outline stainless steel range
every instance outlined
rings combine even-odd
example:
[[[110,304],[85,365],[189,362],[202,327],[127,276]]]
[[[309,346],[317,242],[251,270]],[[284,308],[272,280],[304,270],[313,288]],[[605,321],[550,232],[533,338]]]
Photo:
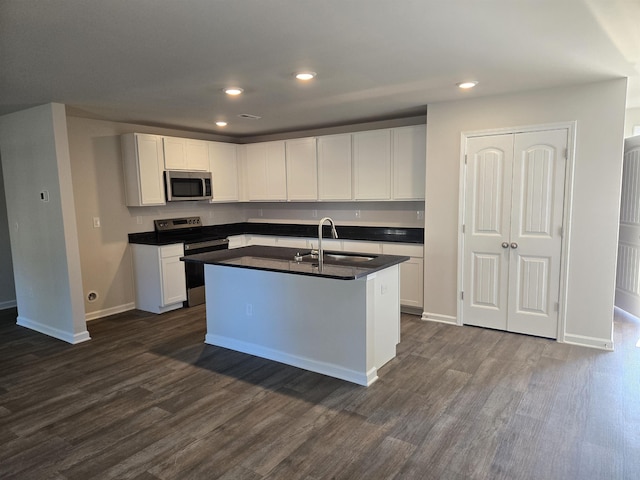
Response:
[[[208,233],[202,225],[200,217],[184,217],[180,218],[155,220],[154,225],[156,234],[159,241],[174,243],[184,243],[184,256],[214,251],[228,249],[228,239],[216,237],[213,233]],[[184,305],[189,307],[205,303],[204,268],[202,264],[185,263],[185,269],[187,300]]]

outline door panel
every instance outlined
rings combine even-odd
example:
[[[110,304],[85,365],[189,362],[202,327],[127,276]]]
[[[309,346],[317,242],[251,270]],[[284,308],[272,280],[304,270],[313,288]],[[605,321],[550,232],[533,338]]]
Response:
[[[508,283],[506,279],[508,275],[508,252],[502,247],[502,243],[508,241],[510,228],[510,206],[513,153],[512,135],[500,135],[498,136],[473,138],[468,140],[467,151],[465,213],[465,229],[464,270],[469,273],[463,278],[463,291],[467,293],[463,298],[464,320],[466,324],[506,330],[507,311],[506,304]]]
[[[625,148],[623,170],[619,237],[615,305],[637,317],[640,317],[640,137],[633,137],[625,140]]]
[[[565,154],[567,143],[567,129],[516,134],[514,140],[514,157],[510,246],[516,244],[516,248],[510,248],[510,282],[517,293],[509,297],[508,320],[508,330],[523,333],[553,338],[557,337],[558,312],[556,306],[559,301],[560,273],[560,258],[562,242],[562,229],[564,202]]]
[[[479,326],[554,338],[557,334],[562,229],[564,202],[564,183],[568,130],[558,130],[469,138],[467,142],[467,162],[465,176],[465,215],[463,265],[463,287],[462,314],[464,323]]]

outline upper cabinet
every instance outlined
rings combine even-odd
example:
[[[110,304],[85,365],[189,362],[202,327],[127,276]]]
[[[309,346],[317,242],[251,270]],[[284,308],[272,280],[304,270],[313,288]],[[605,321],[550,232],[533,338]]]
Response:
[[[347,201],[353,199],[352,190],[352,138],[351,134],[339,134],[318,137],[317,144],[318,199],[332,201]]]
[[[425,198],[426,139],[426,125],[416,125],[392,129],[393,159],[393,182],[392,197],[396,200],[419,200]]]
[[[287,181],[285,153],[285,141],[280,141],[246,144],[245,151],[245,163],[247,198],[254,201],[281,201],[287,199]]]
[[[162,136],[132,133],[121,136],[121,142],[125,183],[126,206],[148,206],[165,204],[165,195],[163,178],[164,164]]]
[[[353,133],[353,164],[354,186],[354,199],[359,200],[391,200],[391,130],[384,129]]]
[[[208,142],[200,140],[172,137],[163,137],[164,159],[166,170],[184,170],[205,171],[209,171],[209,163]]]
[[[208,142],[208,147],[209,167],[212,174],[213,184],[213,198],[210,202],[231,202],[239,200],[238,164],[237,159],[237,145],[228,143],[216,142]]]
[[[287,199],[294,201],[313,201],[318,199],[317,165],[316,142],[316,138],[304,138],[300,139],[290,140],[285,141],[286,159],[286,185]]]

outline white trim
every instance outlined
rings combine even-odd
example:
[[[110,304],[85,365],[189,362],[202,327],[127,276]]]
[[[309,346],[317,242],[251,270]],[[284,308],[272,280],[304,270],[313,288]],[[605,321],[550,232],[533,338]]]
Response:
[[[85,317],[86,321],[90,321],[105,317],[116,314],[121,313],[135,309],[135,302],[131,302],[126,304],[116,306],[105,309],[92,312],[86,313]]]
[[[579,335],[565,334],[563,343],[599,349],[609,351],[614,351],[614,344],[613,340],[609,339],[590,337]]]
[[[91,338],[87,329],[79,333],[72,333],[58,329],[18,315],[17,321],[17,325],[27,328],[66,342],[71,344],[75,344],[90,340]]]
[[[338,365],[323,362],[287,353],[251,343],[241,341],[231,338],[210,334],[206,334],[205,339],[206,344],[222,347],[275,361],[318,373],[341,379],[364,386],[369,386],[378,379],[377,373],[377,369],[373,368],[366,372],[361,372],[344,368]]]
[[[464,236],[462,232],[462,226],[464,222],[466,164],[465,160],[467,140],[472,137],[533,132],[549,130],[567,129],[567,162],[565,168],[565,180],[563,222],[563,234],[561,250],[559,303],[557,341],[561,343],[571,343],[566,340],[567,336],[565,332],[567,311],[568,280],[567,282],[570,254],[571,222],[573,203],[573,193],[577,131],[577,120],[564,122],[535,125],[499,128],[475,131],[461,131],[459,192],[458,233],[458,260],[457,297],[457,325],[463,325],[463,301],[460,295],[463,283],[464,247]]]
[[[13,300],[11,300],[0,302],[0,310],[3,310],[13,308],[17,306],[17,303],[15,299]]]
[[[432,313],[428,312],[423,312],[421,320],[447,324],[454,325],[459,325],[456,317],[448,315]]]

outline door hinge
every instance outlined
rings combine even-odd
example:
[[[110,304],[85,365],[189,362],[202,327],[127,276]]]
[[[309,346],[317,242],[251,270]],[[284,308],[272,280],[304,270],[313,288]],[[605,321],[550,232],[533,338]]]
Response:
[[[465,231],[465,224],[462,224],[462,232],[464,235]]]
[[[554,308],[555,312],[559,312],[559,302],[555,302]]]
[[[461,291],[461,300],[464,300],[464,293],[465,292]]]
[[[564,148],[564,159],[568,159],[568,148]]]
[[[464,162],[466,166],[467,163],[467,154],[465,154],[464,157]]]

